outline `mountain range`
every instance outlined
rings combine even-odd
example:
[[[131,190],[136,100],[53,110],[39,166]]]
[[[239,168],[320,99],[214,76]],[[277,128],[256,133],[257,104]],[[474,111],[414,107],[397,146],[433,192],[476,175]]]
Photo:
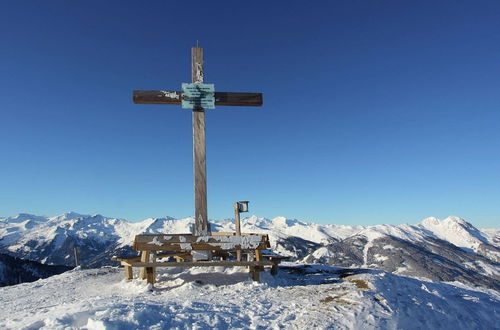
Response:
[[[347,267],[380,269],[397,274],[437,281],[458,282],[500,290],[500,229],[477,229],[470,223],[458,217],[451,216],[441,220],[433,217],[427,218],[417,224],[362,226],[312,224],[282,217],[271,219],[251,216],[242,220],[242,232],[265,233],[269,235],[273,251],[290,257],[292,261]],[[92,268],[117,264],[110,260],[112,256],[135,253],[130,247],[135,235],[143,233],[190,233],[194,222],[193,218],[176,219],[168,217],[147,219],[141,222],[129,222],[125,220],[97,215],[86,215],[70,212],[54,217],[39,216],[27,214],[0,218],[0,253],[49,265],[74,266],[73,248],[78,247],[81,265]],[[234,219],[211,220],[212,231],[234,231]]]

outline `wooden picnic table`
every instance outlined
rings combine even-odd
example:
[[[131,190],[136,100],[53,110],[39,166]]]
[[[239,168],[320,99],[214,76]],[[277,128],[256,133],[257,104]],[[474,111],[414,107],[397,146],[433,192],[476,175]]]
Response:
[[[281,258],[277,256],[263,254],[263,250],[270,248],[268,234],[261,234],[247,233],[239,235],[225,232],[215,232],[210,235],[204,236],[197,236],[190,234],[152,234],[136,235],[133,245],[133,249],[140,252],[140,256],[126,257],[113,257],[113,260],[121,262],[125,269],[125,276],[128,280],[133,278],[133,267],[141,267],[140,277],[147,280],[152,285],[155,281],[157,267],[181,267],[242,266],[248,267],[253,280],[259,281],[261,272],[265,266],[271,266],[271,274],[276,275]],[[197,251],[210,251],[213,257],[208,260],[196,260]],[[164,258],[174,258],[175,262],[158,260]],[[212,260],[217,256],[220,260]],[[236,253],[241,250],[245,253]],[[243,260],[242,255],[247,259]]]

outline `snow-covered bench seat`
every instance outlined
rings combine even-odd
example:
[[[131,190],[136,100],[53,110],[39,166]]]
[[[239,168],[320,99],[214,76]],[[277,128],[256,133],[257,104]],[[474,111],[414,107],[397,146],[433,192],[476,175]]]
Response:
[[[195,236],[191,234],[157,234],[137,235],[134,241],[133,248],[140,252],[140,256],[126,257],[114,257],[113,260],[118,261],[125,267],[125,275],[127,279],[133,279],[133,267],[141,267],[141,277],[151,284],[155,282],[156,272],[156,267],[194,267],[225,266],[244,266],[249,267],[253,279],[257,281],[260,279],[260,272],[264,270],[264,266],[270,266],[272,275],[277,274],[278,265],[282,258],[275,255],[262,254],[262,251],[270,247],[268,235],[264,234],[251,234],[247,233],[240,235],[233,233],[215,232],[210,235],[204,236]],[[192,257],[197,255],[198,251],[211,251],[212,260],[201,260],[197,257]],[[243,251],[247,260],[230,260],[238,251]],[[161,262],[157,260],[166,257],[173,257],[177,262]]]
[[[252,234],[246,233],[238,236],[234,233],[219,232],[215,232],[210,235],[204,236],[197,236],[190,234],[170,234],[160,235],[156,234],[136,235],[133,246],[136,251],[190,251],[203,250],[207,251],[230,250],[240,249],[243,250],[262,250],[270,247],[268,235],[264,234]]]

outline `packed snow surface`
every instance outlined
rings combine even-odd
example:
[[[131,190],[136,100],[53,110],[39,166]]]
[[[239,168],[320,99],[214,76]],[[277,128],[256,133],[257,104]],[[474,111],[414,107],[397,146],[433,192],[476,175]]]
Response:
[[[179,328],[183,329],[274,328],[308,329],[315,328],[364,329],[491,329],[498,328],[500,294],[486,289],[473,289],[460,284],[435,283],[374,270],[351,269],[313,265],[301,265],[288,263],[281,267],[279,275],[275,278],[264,272],[260,283],[250,281],[245,268],[226,268],[222,267],[161,270],[155,287],[151,288],[142,280],[124,280],[122,270],[115,268],[84,270],[78,269],[35,282],[0,288],[0,329],[64,329],[71,328],[94,329],[156,329]]]

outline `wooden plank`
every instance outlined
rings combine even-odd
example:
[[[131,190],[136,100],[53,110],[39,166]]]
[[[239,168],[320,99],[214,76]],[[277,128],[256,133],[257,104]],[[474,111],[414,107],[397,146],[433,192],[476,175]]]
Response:
[[[207,205],[206,162],[206,144],[205,121],[205,111],[202,107],[193,109],[192,113],[193,127],[193,142],[194,172],[195,216],[194,235],[207,235],[210,231],[208,222]],[[199,47],[192,47],[192,83],[203,83],[204,78],[203,57],[203,49]]]
[[[136,104],[160,104],[181,105],[183,91],[150,90],[133,90],[133,102]],[[240,92],[215,92],[215,106],[261,106],[263,103],[263,97],[262,93]]]
[[[153,263],[149,262],[131,262],[125,264],[135,267],[196,267],[201,267],[224,266],[273,266],[274,264],[273,262],[264,260],[259,262],[255,261],[244,261],[240,262],[234,261],[208,261],[186,262],[157,262]]]
[[[215,105],[218,106],[261,106],[263,103],[263,98],[262,93],[233,92],[215,92]]]
[[[250,234],[238,236],[236,235],[205,235],[203,236],[187,235],[159,234],[148,234],[146,235],[136,235],[134,243],[148,243],[152,245],[159,245],[167,243],[223,243],[246,242],[250,243],[253,242],[267,242],[269,239],[267,234]]]
[[[131,257],[113,257],[112,260],[115,261],[140,261],[141,259],[141,257],[139,256],[135,256]]]
[[[237,234],[233,232],[232,232],[212,232],[211,235],[214,236],[233,236]]]
[[[157,258],[162,258],[171,257],[185,259],[192,259],[192,257],[191,253],[187,252],[181,252],[175,251],[177,252],[173,252],[159,253],[157,254]]]
[[[136,104],[181,104],[182,91],[176,91],[154,90],[133,90],[133,102]]]
[[[225,245],[229,243],[221,243],[170,243],[163,245],[154,245],[146,243],[134,243],[134,249],[142,251],[193,251],[191,250],[210,251],[214,250],[221,251],[230,251],[238,249],[242,249],[246,248],[238,244],[231,245],[231,248],[229,248]],[[251,248],[262,250],[268,248],[269,242],[261,242],[256,246]]]

